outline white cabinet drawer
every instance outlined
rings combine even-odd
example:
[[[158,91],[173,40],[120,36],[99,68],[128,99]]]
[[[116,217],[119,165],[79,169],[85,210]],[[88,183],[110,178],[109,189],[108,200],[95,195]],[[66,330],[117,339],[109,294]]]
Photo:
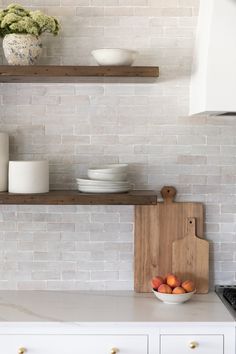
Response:
[[[119,354],[148,354],[147,347],[148,349],[148,336],[144,335],[0,335],[1,352],[5,354],[19,354],[19,348],[25,348],[26,350],[25,354],[109,354],[112,352],[112,348],[119,348]]]
[[[161,354],[188,354],[192,353],[201,354],[224,354],[224,339],[223,335],[161,335]]]

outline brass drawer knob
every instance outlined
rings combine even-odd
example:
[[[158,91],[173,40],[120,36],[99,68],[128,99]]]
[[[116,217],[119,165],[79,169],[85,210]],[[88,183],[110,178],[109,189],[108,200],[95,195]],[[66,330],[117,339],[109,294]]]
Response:
[[[110,354],[116,354],[120,351],[119,350],[118,348],[112,348]]]
[[[24,347],[20,348],[19,347],[18,354],[25,354],[27,352],[26,348],[22,348]]]
[[[198,343],[196,342],[191,342],[189,345],[190,349],[196,349],[198,347]]]

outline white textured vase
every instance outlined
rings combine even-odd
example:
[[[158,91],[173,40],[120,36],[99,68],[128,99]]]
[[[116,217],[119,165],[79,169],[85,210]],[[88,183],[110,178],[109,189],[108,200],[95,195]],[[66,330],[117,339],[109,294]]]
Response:
[[[4,37],[3,42],[3,48],[5,56],[9,65],[35,65],[40,56],[42,52],[42,43],[40,38],[30,34],[9,34]]]
[[[9,135],[6,133],[1,133],[0,131],[0,192],[7,191],[8,189],[8,173],[9,155]]]
[[[49,192],[49,166],[48,161],[9,161],[9,193],[26,194],[30,194],[45,193]]]

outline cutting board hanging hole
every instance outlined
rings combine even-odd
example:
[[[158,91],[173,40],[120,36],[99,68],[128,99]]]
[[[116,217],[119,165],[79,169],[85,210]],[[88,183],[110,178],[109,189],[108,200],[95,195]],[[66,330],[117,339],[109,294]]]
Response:
[[[173,187],[166,186],[162,188],[161,193],[162,197],[165,203],[166,202],[173,202],[175,197],[177,193],[176,189]]]
[[[187,234],[192,237],[196,237],[196,219],[194,218],[189,217],[188,219],[187,217]]]

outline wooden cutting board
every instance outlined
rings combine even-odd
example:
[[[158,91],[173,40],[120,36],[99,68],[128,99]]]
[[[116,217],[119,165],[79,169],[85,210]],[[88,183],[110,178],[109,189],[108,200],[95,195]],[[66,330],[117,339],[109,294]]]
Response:
[[[185,236],[183,239],[176,241],[172,244],[172,272],[182,279],[189,279],[193,280],[196,286],[197,293],[202,294],[208,293],[209,289],[209,242],[205,240],[201,239],[196,236],[196,222],[195,218],[186,218],[187,231]]]
[[[172,243],[177,240],[183,238],[187,231],[186,218],[195,216],[197,225],[197,236],[203,237],[203,227],[204,215],[203,204],[190,202],[174,202],[176,191],[175,187],[164,187],[161,192],[164,201],[153,206],[135,206],[135,235],[134,274],[134,287],[136,292],[151,292],[150,279],[157,275],[164,275],[172,271]]]

